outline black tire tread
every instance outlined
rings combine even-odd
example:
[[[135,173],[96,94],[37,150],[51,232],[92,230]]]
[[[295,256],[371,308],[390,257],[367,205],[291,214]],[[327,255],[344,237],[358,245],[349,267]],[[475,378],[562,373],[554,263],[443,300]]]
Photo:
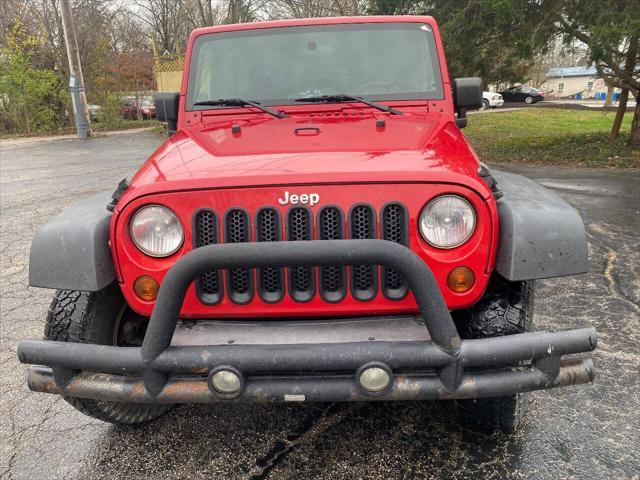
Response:
[[[535,285],[534,281],[520,282],[510,282],[499,278],[493,280],[486,294],[471,310],[471,321],[465,323],[466,331],[462,333],[464,338],[485,338],[523,333],[531,329],[533,316],[533,300],[535,292]]]
[[[56,292],[48,312],[44,334],[46,339],[65,342],[86,343],[106,343],[100,341],[100,331],[110,327],[101,323],[113,319],[99,317],[105,306],[122,305],[123,300],[118,286],[114,284],[97,292],[86,292],[63,290]],[[106,422],[131,425],[140,425],[152,421],[171,409],[171,405],[138,404],[117,402],[110,402],[62,395],[64,399],[81,413]]]
[[[535,281],[511,282],[495,275],[485,295],[471,310],[469,319],[462,324],[461,333],[462,338],[470,339],[495,337],[523,333],[531,330],[533,323],[533,314],[535,287]],[[521,424],[527,409],[529,398],[528,392],[514,395],[466,400],[458,400],[456,404],[459,414],[465,421],[489,428],[513,431]]]
[[[483,398],[471,400],[457,400],[456,405],[459,415],[467,422],[491,429],[499,429],[505,431],[514,431],[522,422],[528,406],[529,397],[528,393],[514,395]]]

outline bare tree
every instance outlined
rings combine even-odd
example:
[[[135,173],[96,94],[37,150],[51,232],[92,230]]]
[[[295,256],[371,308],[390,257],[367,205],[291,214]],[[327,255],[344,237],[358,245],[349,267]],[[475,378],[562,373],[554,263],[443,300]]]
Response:
[[[188,34],[183,15],[185,13],[185,2],[172,0],[136,0],[135,4],[138,10],[134,15],[142,22],[149,37],[153,35],[158,39],[160,46],[161,53],[167,52],[171,53],[175,53],[184,43]]]
[[[226,0],[226,9],[224,1],[222,4],[223,18],[223,23],[227,24],[246,23],[266,19],[265,13],[270,2],[269,0]]]
[[[533,86],[539,87],[545,82],[547,73],[554,68],[577,66],[587,66],[589,62],[588,59],[588,51],[585,45],[577,41],[572,41],[567,45],[559,36],[554,36],[544,51],[535,56],[529,72]]]
[[[105,0],[77,0],[71,3],[76,27],[81,61],[87,81],[87,86],[90,90],[93,73],[97,65],[104,61],[105,53],[103,46],[104,42],[108,37],[113,19],[123,7],[117,2]],[[48,68],[54,69],[64,81],[68,82],[68,66],[61,18],[59,6],[59,0],[26,0],[21,3],[21,9],[14,11],[14,15],[19,15],[20,21],[29,27],[32,33],[38,36],[44,48],[47,52]]]
[[[199,18],[198,26],[207,26],[214,25],[214,8],[212,4],[211,0],[192,0],[196,5]],[[216,19],[217,17],[217,10],[216,12]]]
[[[330,16],[348,16],[361,15],[366,14],[369,2],[361,0],[276,0],[269,2],[267,9],[270,18],[308,18]]]
[[[15,19],[26,20],[28,16],[25,14],[26,8],[24,2],[17,0],[4,0],[0,2],[0,48],[6,47],[9,34],[14,26]],[[26,25],[30,25],[23,21],[22,23]]]
[[[26,13],[34,24],[34,32],[41,32],[42,39],[43,44],[50,53],[50,58],[52,63],[51,68],[55,69],[66,83],[68,80],[68,66],[66,58],[66,52],[64,44],[62,21],[59,8],[58,0],[26,0],[24,3]]]

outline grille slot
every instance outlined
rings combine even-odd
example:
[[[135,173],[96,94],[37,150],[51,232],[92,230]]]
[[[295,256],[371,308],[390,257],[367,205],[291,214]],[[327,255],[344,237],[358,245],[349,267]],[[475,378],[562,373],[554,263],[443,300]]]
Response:
[[[403,205],[396,203],[385,205],[380,215],[381,233],[381,238],[393,242],[406,246],[408,246],[408,222],[406,209]],[[408,292],[408,285],[398,271],[391,269],[383,268],[381,286],[383,294],[388,298],[392,300],[398,300],[403,298]]]
[[[297,267],[293,266],[289,268],[289,291],[292,298],[297,301],[302,302],[311,300],[315,292],[315,268],[305,267]],[[287,224],[288,240],[293,241],[303,241],[312,239],[312,217],[308,209],[301,207],[292,207],[288,213]]]
[[[218,218],[214,211],[208,209],[204,209],[197,212],[194,219],[194,248],[219,243],[218,226]],[[211,305],[218,303],[222,297],[222,290],[221,275],[219,271],[215,270],[211,270],[199,277],[196,282],[196,290],[201,302]]]
[[[319,288],[322,298],[330,302],[336,302],[342,300],[346,294],[346,281],[345,268],[341,266],[331,265],[322,267],[319,269]],[[317,228],[318,232],[317,237],[320,240],[329,240],[344,239],[344,217],[342,211],[336,207],[330,206],[321,209],[318,215]]]
[[[275,302],[280,301],[283,297],[284,293],[282,271],[280,268],[269,267],[258,270],[258,279],[259,283],[258,290],[260,297],[267,302]],[[278,212],[275,208],[267,207],[259,210],[256,216],[256,241],[261,242],[281,241],[281,225],[280,216]]]
[[[227,285],[230,300],[236,303],[247,303],[253,298],[253,277],[252,270],[247,268],[238,268],[227,271]],[[248,214],[244,210],[238,209],[230,209],[225,216],[225,243],[241,243],[250,241],[250,231]]]
[[[351,291],[354,298],[363,301],[368,301],[375,297],[377,290],[377,269],[375,265],[355,265],[350,268],[351,276]],[[351,209],[350,216],[350,238],[355,239],[376,239],[376,217],[373,208],[368,205],[356,205]]]

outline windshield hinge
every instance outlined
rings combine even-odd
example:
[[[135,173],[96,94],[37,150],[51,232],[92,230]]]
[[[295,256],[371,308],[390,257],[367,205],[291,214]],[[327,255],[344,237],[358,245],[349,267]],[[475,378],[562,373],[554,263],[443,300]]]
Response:
[[[498,184],[487,165],[481,162],[478,171],[479,175],[483,180],[490,188],[493,193],[494,198],[497,200],[503,196],[503,192],[499,189]]]
[[[189,126],[195,125],[202,122],[203,118],[202,112],[200,111],[192,111],[188,112],[185,112],[186,116],[186,124]]]
[[[130,187],[125,176],[119,183],[116,189],[112,195],[112,200],[106,207],[107,211],[113,212],[119,200],[127,189]]]

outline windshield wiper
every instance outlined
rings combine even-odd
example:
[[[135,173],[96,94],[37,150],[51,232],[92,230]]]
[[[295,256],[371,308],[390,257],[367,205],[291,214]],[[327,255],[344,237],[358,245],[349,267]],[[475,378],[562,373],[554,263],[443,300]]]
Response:
[[[232,98],[230,99],[224,99],[200,101],[194,103],[195,106],[236,106],[240,107],[247,106],[252,106],[264,112],[272,115],[278,118],[288,118],[289,116],[282,112],[260,105],[259,102],[241,99],[239,98]]]
[[[296,102],[323,103],[342,102],[354,101],[362,103],[379,110],[387,112],[394,115],[402,115],[402,112],[391,107],[375,102],[369,101],[361,97],[344,94],[337,94],[335,95],[328,95],[305,97],[295,99]]]

